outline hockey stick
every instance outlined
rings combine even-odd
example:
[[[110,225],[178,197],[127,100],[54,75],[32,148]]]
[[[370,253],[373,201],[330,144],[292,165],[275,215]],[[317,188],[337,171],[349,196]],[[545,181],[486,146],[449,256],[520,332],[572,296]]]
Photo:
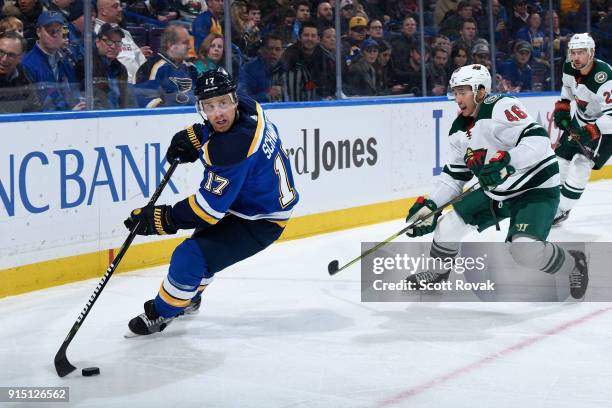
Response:
[[[70,330],[68,334],[55,356],[54,363],[57,372],[60,377],[64,377],[76,369],[67,359],[66,352],[69,345],[76,334],[98,298],[127,251],[135,237],[137,228],[139,224],[137,223],[130,231],[128,236],[121,247],[118,253],[113,260],[88,301]],[[173,162],[150,199],[147,205],[154,205],[157,200],[170,179],[180,161],[177,160]]]
[[[599,155],[599,153],[590,152],[584,145],[580,140],[580,137],[575,131],[571,124],[566,121],[563,121],[562,125],[565,125],[565,127],[568,131],[570,135],[571,139],[575,141],[580,150],[582,154],[590,160],[593,161],[595,160],[593,159]]]
[[[410,224],[373,247],[363,252],[357,257],[341,267],[340,268],[338,260],[332,260],[328,265],[328,273],[332,276],[354,264],[363,258],[379,249],[388,243],[394,240],[416,226],[417,226],[427,219],[440,213],[448,207],[462,200],[467,195],[477,189],[480,184],[476,183],[459,195],[423,217]]]

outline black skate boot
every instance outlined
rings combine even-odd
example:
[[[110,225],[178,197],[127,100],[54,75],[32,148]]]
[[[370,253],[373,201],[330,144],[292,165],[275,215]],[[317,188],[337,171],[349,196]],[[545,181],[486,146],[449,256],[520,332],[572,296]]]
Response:
[[[559,210],[561,211],[558,211],[553,221],[552,225],[553,227],[557,227],[559,226],[570,217],[569,216],[571,210],[566,210],[568,211]]]
[[[408,276],[405,281],[410,284],[412,281],[412,287],[418,290],[423,286],[432,283],[437,283],[447,281],[450,275],[450,271],[443,273],[438,273],[434,271],[424,271]]]
[[[176,317],[166,318],[160,316],[155,309],[154,300],[149,300],[143,304],[145,312],[130,320],[128,326],[130,330],[125,337],[134,337],[140,335],[147,335],[163,331],[172,321]]]
[[[198,313],[201,305],[201,296],[195,297],[197,298],[192,299],[190,304],[186,307],[185,308],[181,314],[182,315],[193,315]]]
[[[575,261],[574,269],[569,273],[570,287],[570,293],[573,298],[578,299],[582,299],[585,295],[588,285],[589,278],[588,277],[588,266],[585,252],[573,250],[568,250],[568,251]]]

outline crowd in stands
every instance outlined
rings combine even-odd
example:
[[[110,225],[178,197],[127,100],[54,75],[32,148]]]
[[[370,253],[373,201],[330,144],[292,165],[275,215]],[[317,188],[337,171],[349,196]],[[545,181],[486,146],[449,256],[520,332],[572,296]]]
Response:
[[[92,50],[93,109],[112,109],[190,105],[194,103],[193,88],[197,75],[226,64],[226,54],[230,53],[231,69],[239,84],[239,89],[261,102],[306,101],[334,99],[337,95],[337,69],[342,75],[341,96],[422,95],[445,95],[450,74],[457,68],[470,63],[477,63],[496,70],[496,92],[545,91],[560,87],[561,67],[566,57],[567,43],[573,33],[587,31],[587,20],[597,45],[597,57],[609,62],[612,49],[612,2],[603,0],[572,0],[554,0],[552,32],[547,1],[529,0],[422,0],[424,10],[418,10],[418,0],[340,0],[339,5],[340,34],[335,30],[336,2],[322,0],[112,0],[0,0],[0,113],[79,110],[86,109],[85,58],[87,46]],[[224,42],[224,7],[230,1],[231,45]],[[92,44],[84,44],[85,18],[91,18]],[[84,16],[84,1],[91,1],[91,16]],[[492,7],[493,27],[489,24],[489,3]],[[340,50],[340,60],[336,56],[337,46]],[[418,28],[422,17],[424,28]],[[490,42],[492,30],[495,44]]]

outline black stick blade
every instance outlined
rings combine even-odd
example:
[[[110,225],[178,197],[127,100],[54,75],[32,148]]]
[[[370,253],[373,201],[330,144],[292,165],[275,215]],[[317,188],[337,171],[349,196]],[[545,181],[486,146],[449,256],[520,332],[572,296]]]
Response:
[[[67,345],[65,342],[60,348],[55,356],[54,363],[57,373],[60,377],[64,377],[75,370],[77,368],[71,364],[68,360],[66,354]]]
[[[335,274],[339,271],[339,264],[338,260],[332,260],[328,265],[328,270],[329,274],[333,276]]]

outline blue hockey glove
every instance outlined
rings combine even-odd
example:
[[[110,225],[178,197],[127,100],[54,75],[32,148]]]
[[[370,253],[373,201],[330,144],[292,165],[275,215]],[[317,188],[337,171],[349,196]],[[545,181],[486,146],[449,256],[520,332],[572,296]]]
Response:
[[[435,202],[429,199],[426,199],[420,195],[410,209],[406,219],[407,224],[413,223],[429,214],[437,209]],[[406,233],[409,237],[419,237],[430,233],[434,231],[436,227],[438,219],[440,215],[439,212],[438,214],[431,216],[413,228],[409,229]]]

